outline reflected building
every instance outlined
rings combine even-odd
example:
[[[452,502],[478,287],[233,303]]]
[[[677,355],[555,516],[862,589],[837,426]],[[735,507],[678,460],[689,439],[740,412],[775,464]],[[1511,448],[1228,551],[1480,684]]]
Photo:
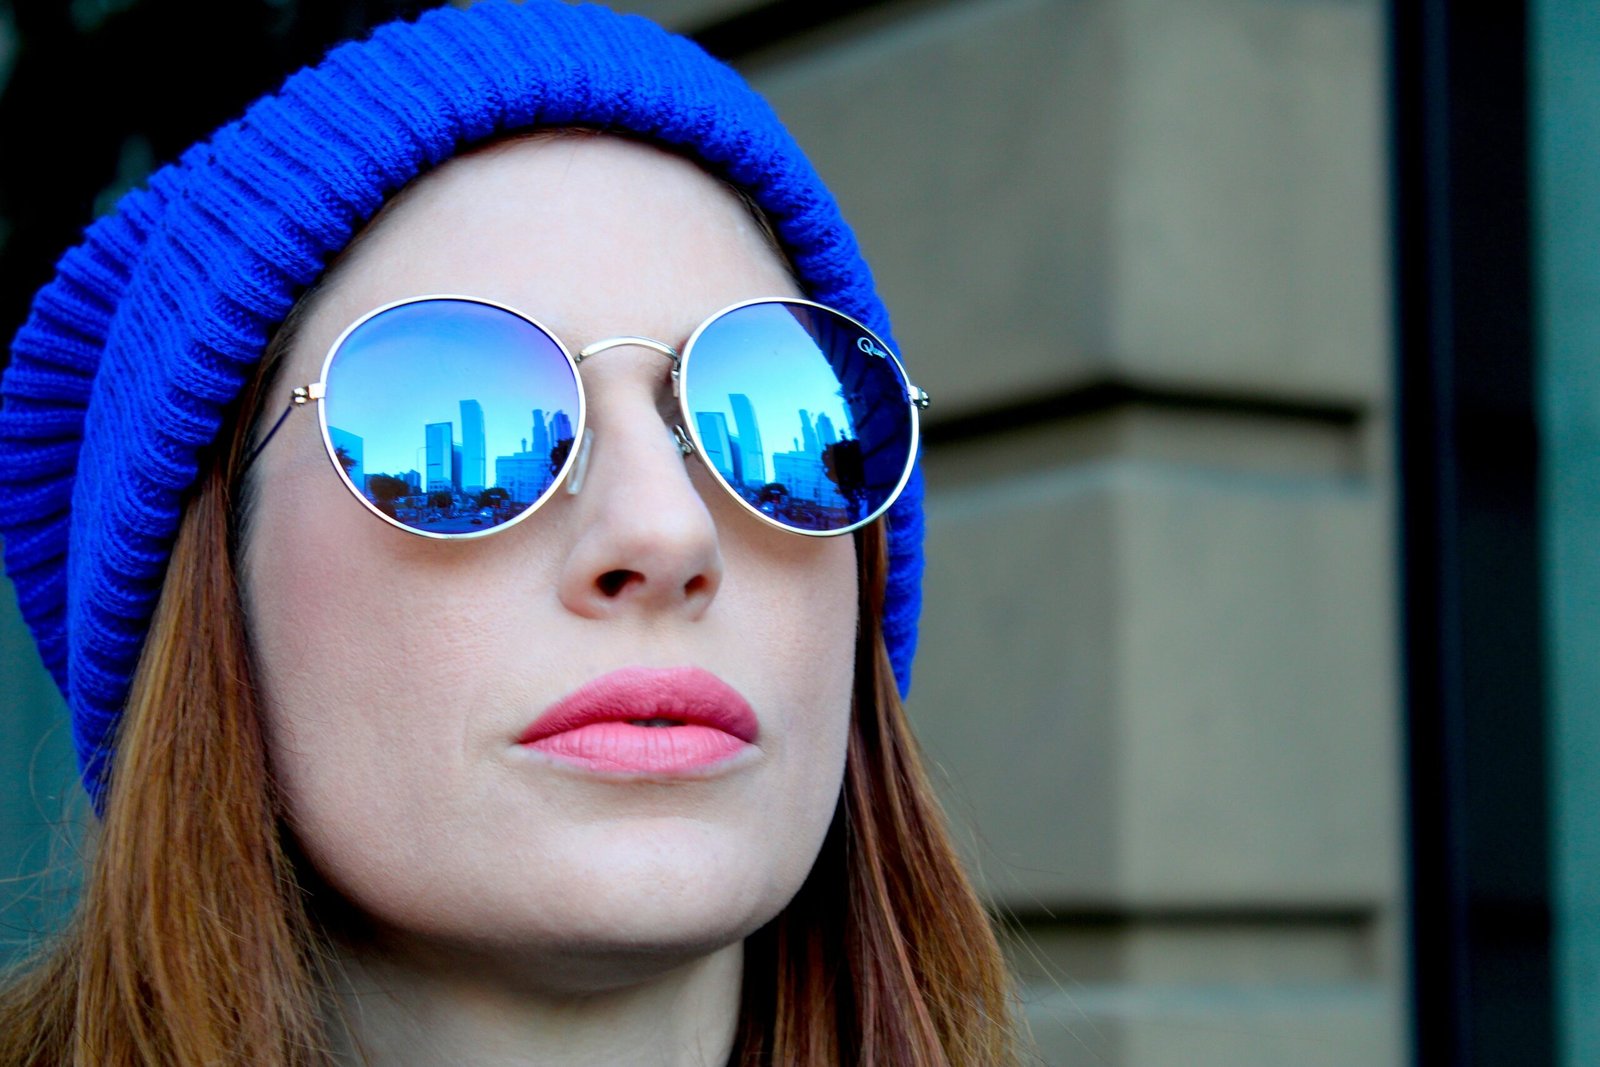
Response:
[[[460,444],[453,442],[451,448],[451,489],[460,490],[462,483],[462,449]]]
[[[341,466],[345,467],[352,484],[365,492],[364,450],[364,439],[360,436],[333,426],[328,426],[328,434],[337,454],[342,453],[348,463],[341,460]]]
[[[459,405],[462,429],[462,463],[458,486],[467,493],[481,492],[488,484],[486,477],[486,437],[482,404],[476,400],[460,400]]]
[[[816,433],[806,409],[799,409],[799,415],[801,423],[802,437],[802,443],[801,450],[809,454],[820,457],[821,451]]]
[[[766,477],[762,440],[759,425],[751,402],[747,394],[729,394],[729,405],[733,414],[737,435],[741,478],[743,482],[757,485],[765,483]]]
[[[426,423],[425,430],[425,484],[427,492],[448,491],[453,489],[452,473],[453,461],[453,424],[448,422]]]
[[[740,481],[735,473],[732,444],[729,436],[726,416],[720,411],[701,411],[696,414],[697,431],[701,440],[702,452],[709,463],[733,484],[738,485]]]
[[[816,435],[819,442],[819,453],[825,451],[839,440],[831,418],[825,413],[818,413],[815,422]]]
[[[556,411],[550,418],[550,441],[549,448],[553,450],[563,442],[571,442],[574,438],[573,428],[569,417],[565,411]]]
[[[529,451],[549,457],[551,445],[545,414],[542,409],[532,409],[532,422],[531,448],[525,446],[524,451]]]
[[[520,439],[521,452],[494,457],[495,484],[507,491],[509,502],[514,505],[525,505],[539,498],[554,481],[552,452],[565,441],[570,447],[572,433],[570,418],[564,411],[556,411],[547,417],[542,409],[532,409],[532,437]]]
[[[548,451],[542,452],[526,450],[507,456],[500,456],[495,459],[495,483],[507,491],[509,502],[516,504],[525,504],[536,500],[548,487],[553,479],[549,469],[551,460]]]
[[[774,481],[783,485],[792,499],[808,501],[830,508],[843,508],[848,504],[828,478],[821,457],[800,449],[794,452],[773,454]]]

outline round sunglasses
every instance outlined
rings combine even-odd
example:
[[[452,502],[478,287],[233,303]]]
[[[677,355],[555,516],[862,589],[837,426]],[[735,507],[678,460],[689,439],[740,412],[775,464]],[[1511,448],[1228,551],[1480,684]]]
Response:
[[[345,329],[329,350],[319,381],[295,388],[289,405],[245,462],[252,463],[295,408],[316,402],[326,451],[344,485],[372,514],[409,533],[443,540],[482,537],[516,524],[534,512],[562,486],[573,495],[581,490],[591,441],[580,363],[613,347],[640,346],[667,357],[681,421],[671,429],[682,454],[697,454],[715,479],[747,512],[769,525],[808,537],[846,534],[874,520],[894,503],[909,479],[919,447],[918,411],[929,406],[928,394],[910,382],[899,360],[872,331],[843,312],[800,298],[767,298],[741,302],[718,311],[696,327],[681,351],[651,337],[619,336],[592,343],[573,355],[555,334],[527,315],[492,301],[468,296],[432,295],[396,301],[369,312]]]

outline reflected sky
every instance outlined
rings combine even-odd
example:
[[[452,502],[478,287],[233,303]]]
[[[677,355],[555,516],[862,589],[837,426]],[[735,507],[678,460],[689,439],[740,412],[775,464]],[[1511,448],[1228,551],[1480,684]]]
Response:
[[[854,436],[838,378],[807,330],[786,305],[766,304],[742,308],[723,317],[700,334],[685,371],[687,405],[701,428],[701,412],[719,413],[726,420],[727,430],[745,446],[753,428],[759,440],[760,470],[755,469],[751,448],[743,446],[744,482],[772,481],[774,454],[813,450],[820,415],[835,435]],[[750,406],[741,424],[738,397],[747,398]]]
[[[362,438],[366,474],[424,471],[426,460],[425,427],[431,423],[452,423],[455,444],[462,444],[462,400],[481,404],[487,481],[493,484],[495,458],[525,451],[533,435],[533,410],[577,412],[579,403],[572,370],[555,343],[530,323],[503,309],[462,300],[431,300],[391,308],[366,321],[345,339],[329,371],[325,409],[328,425]]]
[[[828,504],[843,504],[829,485],[808,477],[797,453],[820,458],[837,439],[863,437],[865,505],[869,512],[898,485],[910,447],[911,419],[905,384],[891,360],[865,350],[881,348],[849,321],[807,306],[772,303],[739,308],[711,325],[698,337],[685,368],[686,396],[706,457],[726,475],[739,463],[738,481],[748,487],[775,480],[795,492]]]

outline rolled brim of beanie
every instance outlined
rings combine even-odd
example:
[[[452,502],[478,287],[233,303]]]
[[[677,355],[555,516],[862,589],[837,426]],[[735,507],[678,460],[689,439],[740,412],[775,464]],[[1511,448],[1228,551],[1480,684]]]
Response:
[[[0,386],[0,531],[22,612],[71,710],[73,734],[86,786],[99,807],[117,725],[160,591],[186,496],[197,480],[200,459],[293,301],[386,199],[411,179],[468,146],[512,131],[572,125],[624,132],[685,154],[749,194],[766,213],[809,296],[853,314],[892,343],[889,323],[857,244],[830,194],[767,104],[729,68],[642,18],[550,0],[490,0],[465,10],[448,8],[380,28],[367,39],[337,48],[131,193],[59,262],[55,279],[36,296]],[[923,484],[918,471],[888,517],[890,572],[883,628],[899,686],[908,689],[920,594]]]

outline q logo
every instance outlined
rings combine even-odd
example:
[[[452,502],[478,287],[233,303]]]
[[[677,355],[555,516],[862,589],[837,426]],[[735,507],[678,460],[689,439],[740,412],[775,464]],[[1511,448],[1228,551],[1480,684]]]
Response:
[[[880,358],[887,358],[888,353],[876,344],[870,337],[863,336],[858,339],[856,347],[866,354]]]

